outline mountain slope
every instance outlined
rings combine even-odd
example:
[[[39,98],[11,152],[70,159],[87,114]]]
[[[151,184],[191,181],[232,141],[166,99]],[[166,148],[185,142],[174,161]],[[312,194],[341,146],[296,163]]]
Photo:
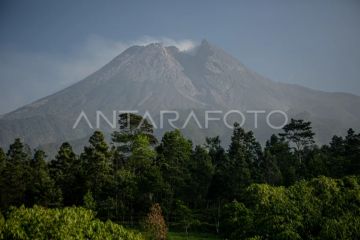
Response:
[[[161,110],[178,110],[183,113],[182,120],[187,117],[190,110],[195,110],[201,117],[204,110],[216,110],[227,111],[233,109],[242,111],[251,110],[280,110],[285,112],[291,117],[302,118],[313,121],[315,129],[318,134],[318,141],[324,143],[334,134],[343,134],[348,127],[360,128],[360,109],[355,107],[360,104],[360,96],[342,93],[330,93],[308,89],[300,86],[280,83],[269,80],[250,70],[236,59],[219,48],[204,40],[198,47],[190,52],[183,52],[174,47],[165,47],[157,43],[144,46],[134,46],[129,48],[103,67],[83,80],[57,93],[25,106],[0,118],[0,145],[5,148],[16,137],[21,137],[32,147],[47,145],[56,146],[63,141],[78,141],[86,138],[93,130],[83,120],[75,130],[73,126],[80,113],[84,111],[95,128],[96,111],[101,110],[110,120],[114,110],[137,110],[141,112],[148,111],[157,121]],[[188,128],[184,129],[185,134],[192,138],[197,142],[203,142],[205,135],[221,135],[225,139],[232,132],[220,123],[212,123],[209,129],[200,129],[193,123]],[[265,126],[263,118],[261,127],[254,129],[256,134],[263,142],[273,130]],[[252,128],[253,119],[248,116],[244,127]],[[112,131],[109,126],[105,126],[101,129],[106,132]],[[158,130],[156,134],[160,135],[164,130]]]

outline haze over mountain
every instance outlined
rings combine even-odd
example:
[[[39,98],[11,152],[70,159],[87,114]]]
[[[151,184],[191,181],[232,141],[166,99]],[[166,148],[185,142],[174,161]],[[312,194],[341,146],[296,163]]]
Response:
[[[131,46],[103,67],[83,80],[61,91],[4,115],[0,119],[0,145],[5,148],[18,136],[32,147],[56,148],[63,141],[76,142],[80,147],[93,131],[85,121],[81,121],[77,128],[73,129],[74,124],[83,110],[95,128],[96,111],[102,111],[110,121],[114,110],[137,110],[141,112],[149,111],[157,121],[161,110],[178,110],[183,121],[193,109],[202,121],[204,110],[220,110],[225,112],[233,109],[244,112],[248,110],[263,110],[267,112],[278,110],[286,112],[289,117],[300,118],[312,121],[319,142],[325,143],[335,134],[344,134],[347,128],[360,128],[360,96],[343,93],[331,93],[309,89],[301,86],[279,83],[266,78],[249,69],[228,53],[204,40],[198,47],[189,51],[181,51],[173,46],[166,47],[159,43],[155,43],[144,46]],[[222,122],[212,123],[208,129],[199,129],[194,122],[183,132],[197,143],[203,143],[205,136],[220,135],[226,142],[232,130],[226,128]],[[275,131],[264,125],[264,116],[261,117],[259,127],[253,130],[259,139],[263,141]],[[248,117],[244,126],[249,129],[253,128],[253,118]],[[109,133],[113,130],[104,123],[102,130]],[[164,129],[155,131],[159,137]]]

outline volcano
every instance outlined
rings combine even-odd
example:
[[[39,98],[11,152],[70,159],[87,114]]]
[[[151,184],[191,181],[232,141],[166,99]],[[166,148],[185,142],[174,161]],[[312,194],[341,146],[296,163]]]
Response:
[[[349,127],[360,129],[360,106],[360,96],[344,93],[333,93],[315,90],[300,86],[273,81],[249,69],[238,60],[217,46],[203,40],[200,45],[191,50],[181,51],[173,46],[165,46],[160,43],[155,43],[144,46],[131,46],[103,67],[81,81],[63,90],[4,115],[0,119],[0,145],[5,148],[18,136],[33,148],[56,149],[62,142],[67,141],[81,147],[85,144],[88,137],[96,128],[95,117],[97,110],[112,120],[114,111],[136,110],[140,112],[148,112],[158,121],[160,111],[168,110],[181,112],[180,120],[184,121],[190,111],[200,113],[208,110],[224,112],[234,110],[243,111],[281,111],[286,113],[289,118],[305,119],[311,121],[319,143],[327,143],[334,134],[343,135]],[[201,128],[194,122],[182,130],[184,134],[196,143],[203,143],[205,136],[220,136],[226,142],[232,132],[221,121],[211,123],[208,128]],[[253,127],[253,118],[249,118],[243,126],[249,130],[253,130],[260,141],[264,142],[275,130],[270,128],[261,120],[256,128]],[[92,129],[86,121],[81,121],[74,129],[74,124],[83,111],[93,127]],[[109,135],[114,129],[105,124],[100,129]],[[170,125],[163,129],[158,129],[154,132],[160,138],[163,131],[171,129]],[[204,117],[199,117],[201,122]]]

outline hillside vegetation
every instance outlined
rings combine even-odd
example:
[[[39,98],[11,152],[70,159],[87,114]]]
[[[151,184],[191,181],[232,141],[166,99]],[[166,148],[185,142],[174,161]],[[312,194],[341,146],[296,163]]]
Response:
[[[177,237],[167,232],[181,232],[186,236],[194,232],[232,239],[360,239],[360,135],[350,128],[345,137],[334,136],[328,145],[318,146],[314,144],[314,135],[310,122],[292,119],[279,135],[272,135],[264,147],[259,144],[251,131],[246,131],[235,123],[230,145],[227,149],[223,148],[218,137],[207,138],[205,144],[195,146],[177,130],[166,132],[160,142],[153,136],[153,126],[139,116],[123,114],[119,118],[120,130],[114,133],[110,146],[100,131],[95,131],[80,156],[74,153],[69,143],[63,143],[54,159],[46,162],[46,153],[41,150],[32,151],[17,138],[6,153],[0,149],[0,206],[3,216],[1,222],[1,236],[6,239],[63,239],[67,236],[76,239],[141,239],[140,235],[128,231],[109,220],[127,227],[140,229],[146,239],[164,239]]]

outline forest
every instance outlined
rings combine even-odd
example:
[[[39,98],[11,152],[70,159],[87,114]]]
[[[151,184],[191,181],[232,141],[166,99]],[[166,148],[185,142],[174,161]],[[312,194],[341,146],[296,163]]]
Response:
[[[152,125],[140,116],[133,114],[120,114],[119,119],[119,129],[112,134],[112,139],[109,144],[101,131],[95,131],[80,154],[76,154],[69,143],[62,143],[54,159],[48,159],[46,153],[39,149],[32,150],[20,139],[15,139],[6,152],[0,147],[0,239],[170,239],[168,232],[182,232],[187,236],[192,233],[208,233],[220,239],[360,239],[360,134],[349,128],[345,136],[333,136],[328,144],[320,146],[315,143],[315,135],[309,121],[292,119],[279,134],[270,136],[264,147],[257,141],[252,131],[246,131],[235,122],[229,147],[223,147],[219,137],[208,137],[203,145],[195,145],[178,130],[166,132],[160,141],[154,136]]]

